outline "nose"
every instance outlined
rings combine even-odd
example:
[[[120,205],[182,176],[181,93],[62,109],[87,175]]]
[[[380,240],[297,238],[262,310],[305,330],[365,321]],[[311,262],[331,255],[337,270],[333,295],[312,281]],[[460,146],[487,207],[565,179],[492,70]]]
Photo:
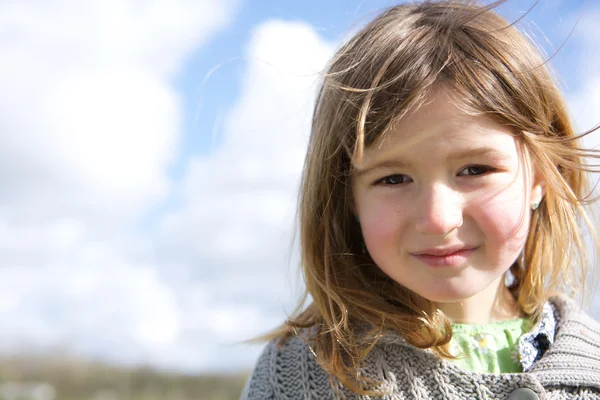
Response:
[[[463,225],[463,205],[460,197],[453,189],[441,184],[437,184],[423,189],[417,201],[416,208],[416,227],[417,231],[423,234],[434,235],[446,235]]]

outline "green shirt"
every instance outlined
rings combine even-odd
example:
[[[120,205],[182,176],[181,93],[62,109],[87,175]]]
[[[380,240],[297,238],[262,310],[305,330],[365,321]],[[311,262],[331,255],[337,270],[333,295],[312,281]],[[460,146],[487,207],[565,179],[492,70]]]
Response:
[[[530,327],[528,318],[517,319],[486,324],[452,324],[453,334],[451,345],[451,352],[458,358],[452,361],[457,365],[466,370],[474,372],[505,373],[511,373],[522,372],[523,368],[519,359],[519,354],[516,346],[519,339]]]

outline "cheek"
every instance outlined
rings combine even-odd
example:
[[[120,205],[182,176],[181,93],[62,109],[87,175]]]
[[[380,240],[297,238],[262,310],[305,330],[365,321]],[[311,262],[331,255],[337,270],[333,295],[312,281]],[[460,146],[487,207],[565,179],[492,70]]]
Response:
[[[377,204],[364,204],[359,210],[359,216],[361,228],[364,240],[370,253],[374,257],[381,253],[386,253],[398,247],[401,240],[402,233],[405,229],[408,223],[408,211],[399,206],[398,202],[390,201],[377,201]]]
[[[504,250],[516,254],[521,251],[527,236],[529,225],[529,216],[522,190],[509,190],[497,196],[476,201],[471,206],[473,218],[482,232],[487,242],[499,250]]]

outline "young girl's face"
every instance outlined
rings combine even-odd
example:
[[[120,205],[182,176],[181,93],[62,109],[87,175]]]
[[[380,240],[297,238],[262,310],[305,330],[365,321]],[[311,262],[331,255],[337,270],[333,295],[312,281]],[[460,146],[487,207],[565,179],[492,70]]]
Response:
[[[531,203],[541,201],[542,185],[533,179],[533,171],[528,157],[520,152],[517,141],[509,129],[488,117],[464,114],[443,91],[437,91],[426,104],[404,118],[387,134],[366,148],[363,161],[352,178],[355,209],[369,254],[380,269],[397,282],[421,296],[434,302],[447,303],[465,300],[483,292],[494,293],[502,282],[502,277],[522,251],[528,231]]]

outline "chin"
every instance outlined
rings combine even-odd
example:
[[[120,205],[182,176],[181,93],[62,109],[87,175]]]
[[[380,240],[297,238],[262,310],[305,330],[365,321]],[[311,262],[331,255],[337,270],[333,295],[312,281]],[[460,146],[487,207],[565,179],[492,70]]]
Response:
[[[432,302],[437,303],[454,303],[464,301],[477,294],[477,292],[461,290],[447,290],[442,290],[431,293],[427,293],[421,296]]]

